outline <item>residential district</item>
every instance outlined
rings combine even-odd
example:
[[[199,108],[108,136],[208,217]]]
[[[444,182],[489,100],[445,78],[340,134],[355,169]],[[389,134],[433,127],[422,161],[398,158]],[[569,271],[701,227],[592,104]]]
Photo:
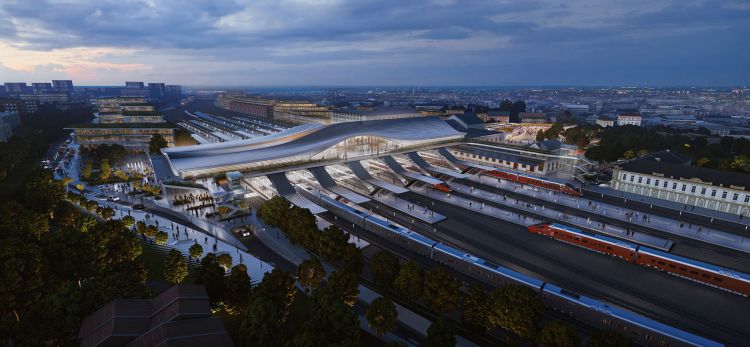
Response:
[[[58,345],[107,346],[309,346],[326,345],[481,346],[512,345],[571,346],[749,346],[750,244],[750,92],[749,88],[448,88],[428,87],[276,88],[208,88],[136,82],[106,87],[81,87],[66,79],[46,83],[4,83],[0,89],[0,259],[3,269],[1,332],[11,346]]]

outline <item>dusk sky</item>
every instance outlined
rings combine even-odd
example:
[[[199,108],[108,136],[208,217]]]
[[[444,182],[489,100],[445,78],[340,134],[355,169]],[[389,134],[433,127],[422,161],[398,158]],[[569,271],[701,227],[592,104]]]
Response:
[[[77,85],[122,85],[125,80],[196,85],[540,85],[750,85],[750,0],[636,0],[618,1],[578,0],[432,1],[246,0],[229,1],[183,0],[105,0],[91,1],[1,0],[0,5],[0,82],[44,82],[54,79],[73,79]]]

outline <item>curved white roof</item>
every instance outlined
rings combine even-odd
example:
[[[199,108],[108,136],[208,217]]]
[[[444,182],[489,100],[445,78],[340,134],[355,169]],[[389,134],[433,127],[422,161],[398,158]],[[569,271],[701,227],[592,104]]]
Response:
[[[462,138],[465,134],[457,131],[438,117],[418,117],[399,119],[349,122],[326,125],[316,124],[305,124],[271,135],[258,138],[228,142],[169,148],[163,150],[173,168],[178,172],[236,165],[301,155],[314,155],[349,138],[357,136],[369,136],[380,137],[397,143],[424,140],[433,140],[438,141]]]

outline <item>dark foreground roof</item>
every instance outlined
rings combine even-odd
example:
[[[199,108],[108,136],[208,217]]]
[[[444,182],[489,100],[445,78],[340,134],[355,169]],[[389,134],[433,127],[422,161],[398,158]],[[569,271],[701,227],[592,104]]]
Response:
[[[662,175],[667,178],[683,180],[697,179],[704,183],[720,187],[729,188],[733,186],[737,189],[750,191],[750,175],[736,172],[724,171],[685,165],[654,160],[653,158],[645,157],[620,165],[621,170],[651,175],[652,174]]]
[[[232,342],[220,319],[211,317],[209,299],[203,286],[180,284],[172,287],[151,300],[115,300],[85,318],[82,323],[79,335],[80,346],[233,346]]]

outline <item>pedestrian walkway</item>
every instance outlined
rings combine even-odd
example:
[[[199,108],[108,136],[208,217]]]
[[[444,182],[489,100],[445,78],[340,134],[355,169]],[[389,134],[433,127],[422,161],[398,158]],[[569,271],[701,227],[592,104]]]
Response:
[[[372,199],[398,210],[410,216],[425,222],[429,224],[433,224],[444,220],[446,217],[425,207],[418,206],[406,200],[402,199],[387,191],[382,190],[371,196]]]
[[[646,214],[617,206],[592,200],[582,197],[577,197],[531,186],[518,184],[493,177],[480,176],[480,177],[473,176],[469,180],[498,189],[521,194],[531,197],[551,201],[557,204],[625,221],[634,225],[657,230],[678,236],[692,239],[743,252],[750,253],[750,241],[746,237],[704,226],[699,226],[654,214]],[[452,182],[452,187],[458,183]]]
[[[251,280],[256,283],[263,279],[264,274],[273,270],[273,266],[238,248],[238,245],[232,245],[219,239],[204,231],[191,228],[173,220],[151,214],[145,211],[135,210],[130,207],[96,197],[92,192],[86,198],[93,200],[97,200],[100,205],[115,208],[115,218],[120,218],[126,215],[130,215],[137,221],[142,221],[150,225],[155,225],[162,231],[168,233],[168,239],[166,246],[180,251],[185,257],[189,257],[189,247],[196,243],[200,244],[203,248],[203,254],[212,253],[220,254],[225,253],[232,256],[232,266],[242,263],[246,265]]]

